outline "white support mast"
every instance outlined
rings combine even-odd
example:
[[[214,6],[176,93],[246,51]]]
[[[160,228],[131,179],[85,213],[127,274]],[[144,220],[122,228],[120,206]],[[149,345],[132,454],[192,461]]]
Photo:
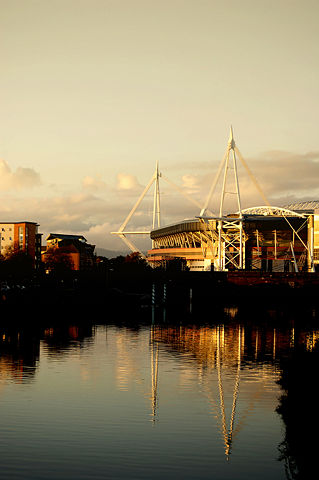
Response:
[[[209,208],[209,204],[214,193],[224,167],[224,179],[220,205],[220,217],[223,213],[224,197],[226,193],[234,193],[237,195],[238,211],[241,212],[241,206],[237,168],[237,156],[246,170],[250,178],[263,200],[264,204],[270,206],[270,203],[244,159],[237,147],[234,140],[233,130],[231,125],[229,140],[225,154],[220,164],[216,175],[214,179],[204,205],[201,210],[200,215],[202,217],[206,215]],[[229,157],[231,151],[232,153],[233,165],[235,180],[236,192],[226,192],[226,185],[225,174],[227,176],[229,166]]]
[[[243,240],[242,215],[240,193],[237,168],[237,161],[235,149],[235,144],[232,127],[230,127],[230,134],[226,151],[222,165],[219,170],[220,173],[224,165],[224,174],[220,202],[218,228],[219,239],[218,246],[218,270],[227,270],[230,266],[241,269],[244,265]],[[237,216],[233,218],[230,217],[224,218],[224,202],[226,194],[235,195],[238,212]],[[233,170],[233,179],[235,191],[227,191],[227,180],[229,180],[229,171]],[[208,205],[210,198],[208,198],[205,205]],[[217,184],[216,179],[213,185]]]
[[[155,229],[156,223],[156,219],[157,221],[157,227],[159,228],[161,223],[160,212],[160,194],[159,183],[159,179],[161,175],[159,171],[158,164],[158,160],[156,163],[156,167],[154,175],[154,180],[153,180],[155,184],[154,193],[153,212],[153,216],[152,229]]]
[[[233,130],[230,126],[230,134],[225,157],[224,177],[223,182],[220,204],[219,216],[222,217],[223,215],[224,200],[226,194],[235,194],[237,202],[238,210],[241,217],[241,205],[239,185],[238,180],[237,165],[237,161],[235,151],[235,143],[233,135]],[[233,173],[234,177],[235,186],[236,192],[227,192],[226,189],[228,176],[228,172],[231,168],[230,164],[230,152],[232,152]]]
[[[127,231],[126,228],[129,222],[135,213],[148,192],[154,183],[153,205],[152,222],[152,229],[161,228],[161,216],[160,193],[160,179],[164,180],[187,199],[199,208],[201,208],[201,204],[189,195],[178,186],[162,174],[159,169],[159,164],[157,161],[154,173],[137,201],[120,227],[118,231],[111,233],[120,237],[130,249],[133,252],[138,251],[143,258],[146,258],[144,254],[138,249],[132,241],[127,238],[127,235],[141,235],[150,234],[150,231]]]
[[[218,231],[218,254],[215,258],[215,267],[219,270],[228,270],[228,268],[233,268],[238,269],[245,268],[245,245],[243,233],[243,216],[237,167],[237,157],[239,158],[247,172],[254,185],[263,199],[264,203],[270,207],[270,204],[261,188],[244,160],[235,143],[232,126],[230,129],[230,134],[226,151],[217,172],[204,205],[200,213],[200,217],[204,221],[208,221],[213,220],[217,221]],[[219,209],[219,216],[211,217],[207,216],[209,204],[221,176],[222,171],[224,172],[221,190]],[[226,195],[235,195],[236,214],[225,216],[224,205]],[[229,184],[232,175],[232,188]]]
[[[149,190],[153,184],[155,184],[154,193],[153,210],[153,214],[152,229],[159,227],[161,223],[160,202],[160,198],[159,179],[161,176],[158,163],[157,161],[155,171],[150,180],[135,204],[122,224],[117,232],[111,232],[112,234],[117,235],[122,239],[131,250],[133,252],[139,252],[141,256],[145,259],[145,255],[137,248],[133,242],[126,237],[126,235],[141,235],[150,234],[150,231],[126,231],[125,229],[127,225],[133,216]]]

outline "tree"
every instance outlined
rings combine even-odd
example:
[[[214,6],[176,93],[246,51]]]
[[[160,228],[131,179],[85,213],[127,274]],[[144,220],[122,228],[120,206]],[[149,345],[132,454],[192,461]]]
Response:
[[[1,257],[0,261],[1,269],[1,276],[6,278],[10,277],[21,278],[31,276],[34,272],[34,260],[28,253],[24,251],[11,248],[7,248],[4,253]]]
[[[131,253],[126,256],[124,261],[125,269],[129,269],[141,272],[145,271],[149,271],[151,268],[147,261],[142,256],[139,252],[133,252]]]
[[[65,275],[69,273],[74,269],[74,265],[69,252],[65,249],[56,248],[52,247],[47,250],[44,256],[45,269],[59,276]]]

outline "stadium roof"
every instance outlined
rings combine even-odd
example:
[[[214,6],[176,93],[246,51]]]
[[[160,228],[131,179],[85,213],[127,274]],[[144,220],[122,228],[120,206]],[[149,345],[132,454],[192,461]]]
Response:
[[[291,210],[296,211],[302,210],[305,211],[312,211],[316,209],[319,209],[319,200],[313,200],[311,201],[299,202],[287,205],[284,207]]]

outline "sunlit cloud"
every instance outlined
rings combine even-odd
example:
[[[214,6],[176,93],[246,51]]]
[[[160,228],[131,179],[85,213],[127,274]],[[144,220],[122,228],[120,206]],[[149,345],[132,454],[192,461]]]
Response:
[[[19,221],[23,220],[34,221],[40,224],[40,230],[46,237],[49,232],[82,234],[92,243],[103,248],[123,251],[126,247],[117,236],[111,235],[111,231],[117,231],[129,213],[144,188],[134,175],[121,173],[117,176],[115,184],[109,188],[102,188],[104,182],[96,177],[85,177],[86,188],[78,187],[67,193],[57,193],[56,189],[37,190],[36,195],[24,190],[23,195],[12,187],[19,177],[16,172],[12,173],[5,161],[0,164],[1,182],[5,178],[11,182],[11,190],[2,188],[2,195],[0,199],[0,217],[2,221]],[[271,204],[280,206],[297,201],[319,199],[319,153],[296,154],[275,151],[265,153],[255,158],[245,159]],[[200,210],[170,185],[161,181],[161,205],[162,225],[170,224],[199,215]],[[190,196],[202,203],[205,201],[214,178],[214,170],[209,174],[199,169],[197,173],[189,172],[181,172],[180,180],[175,183]],[[153,192],[151,188],[126,227],[127,230],[148,230],[152,228]],[[263,200],[238,160],[238,170],[242,204],[243,208],[263,204]],[[220,196],[222,181],[222,174],[209,206],[214,213],[219,211]],[[225,195],[225,213],[237,211],[237,205],[233,195]],[[141,244],[143,249],[147,248],[150,239],[144,237],[135,241]],[[30,184],[35,184],[39,175],[35,174]],[[230,182],[226,190],[232,191],[233,187]]]
[[[11,169],[8,163],[4,159],[0,159],[0,187],[2,191],[29,189],[40,185],[41,183],[40,175],[36,171],[31,168],[18,167],[14,173]]]
[[[319,199],[319,151],[302,154],[282,151],[268,151],[254,158],[244,158],[262,190],[272,205],[282,205],[299,200]],[[238,173],[241,199],[243,208],[251,206],[264,204],[264,200],[258,191],[238,158]],[[193,188],[193,194],[198,188],[205,199],[216,174],[213,170],[211,175],[204,173],[195,175],[189,174],[182,177],[184,187]],[[224,172],[222,172],[210,202],[210,207],[215,213],[219,208],[220,198]],[[225,211],[235,211],[238,207],[235,196],[225,194]],[[226,192],[235,192],[234,177],[229,169],[226,187]]]
[[[185,189],[188,194],[196,193],[201,189],[201,185],[198,176],[189,174],[187,174],[182,176],[182,187]]]
[[[99,176],[95,177],[91,176],[85,176],[82,181],[82,188],[85,190],[92,192],[96,192],[101,190],[105,190],[107,185],[106,184]]]
[[[104,223],[92,226],[86,231],[84,233],[85,238],[91,243],[99,246],[106,247],[116,250],[123,250],[123,244],[117,236],[111,234],[111,231],[116,231],[118,228],[118,226],[105,221]]]
[[[264,186],[264,190],[268,192],[268,194],[276,197],[284,194],[298,196],[307,192],[311,195],[315,195],[319,193],[318,177],[319,175],[319,152],[311,152],[303,154],[295,154],[290,152],[276,151],[269,151],[259,156],[256,160],[251,163],[258,178],[260,183]]]
[[[122,190],[126,191],[129,190],[133,190],[139,187],[141,187],[140,186],[135,175],[120,173],[117,176],[117,183],[116,185],[118,190]]]

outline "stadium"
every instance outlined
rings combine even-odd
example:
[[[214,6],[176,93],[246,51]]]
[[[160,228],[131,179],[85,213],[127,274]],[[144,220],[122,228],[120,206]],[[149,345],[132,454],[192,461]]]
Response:
[[[201,217],[165,227],[152,230],[150,234],[153,245],[147,256],[148,261],[154,265],[160,265],[174,258],[179,258],[184,260],[191,271],[214,270],[223,271],[239,269],[250,270],[260,270],[270,272],[287,272],[314,271],[319,262],[319,202],[312,202],[313,208],[309,209],[309,203],[298,204],[298,212],[287,208],[271,207],[265,206],[242,210],[241,214],[231,215],[223,217]]]
[[[161,226],[160,217],[160,199],[159,178],[169,181],[160,172],[157,164],[154,174],[133,208],[117,232],[112,232],[120,237],[132,251],[139,251],[127,236],[145,234],[145,231],[127,231],[126,227],[150,188],[154,183],[153,224],[149,234],[153,245],[146,255],[142,254],[152,266],[165,265],[174,259],[181,259],[191,271],[221,271],[238,270],[274,272],[313,272],[319,269],[319,201],[302,202],[281,207],[271,205],[262,190],[236,146],[231,128],[227,148],[204,205],[200,209],[199,216],[166,226]],[[242,209],[241,200],[237,170],[237,161],[238,157],[263,200],[263,205]],[[213,214],[209,207],[212,196],[220,179],[222,179],[219,210],[219,214]],[[225,198],[231,194],[236,206],[235,213],[225,213]],[[185,195],[190,201],[197,202]],[[180,187],[174,186],[182,193]]]

